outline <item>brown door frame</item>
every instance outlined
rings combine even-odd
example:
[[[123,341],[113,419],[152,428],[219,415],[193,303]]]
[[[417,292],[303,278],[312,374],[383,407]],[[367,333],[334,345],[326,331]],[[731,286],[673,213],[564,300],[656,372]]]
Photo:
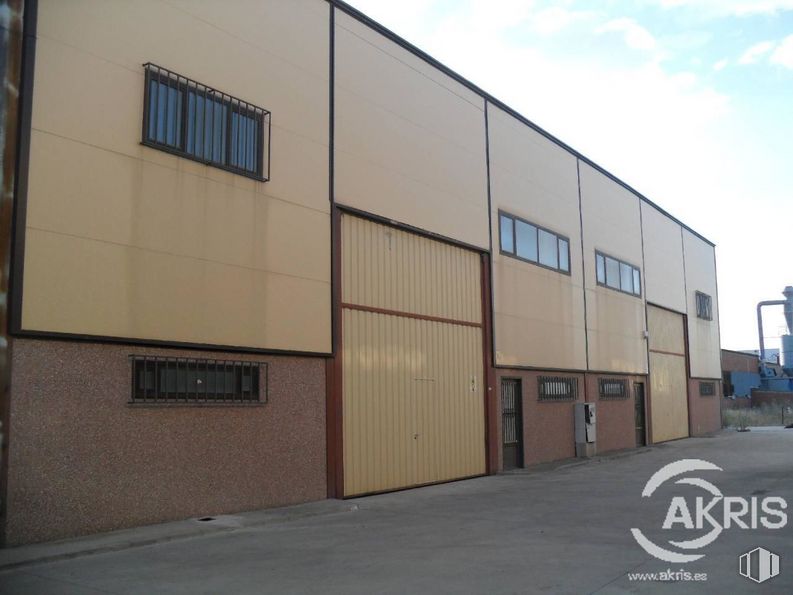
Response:
[[[643,418],[642,427],[644,436],[643,437],[643,444],[637,444],[636,447],[643,447],[649,445],[648,416],[647,410],[648,400],[647,392],[648,383],[644,381],[639,382],[635,381],[633,382],[634,402],[634,419],[635,417],[635,412],[636,402],[638,401],[636,392],[638,386],[642,386],[642,414]]]

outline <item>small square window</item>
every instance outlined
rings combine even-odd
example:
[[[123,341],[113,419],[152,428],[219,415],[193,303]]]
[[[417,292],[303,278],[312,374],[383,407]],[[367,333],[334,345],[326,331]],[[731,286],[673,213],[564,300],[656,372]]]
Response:
[[[712,297],[701,292],[697,291],[695,295],[696,301],[696,313],[698,318],[709,321],[712,320]]]

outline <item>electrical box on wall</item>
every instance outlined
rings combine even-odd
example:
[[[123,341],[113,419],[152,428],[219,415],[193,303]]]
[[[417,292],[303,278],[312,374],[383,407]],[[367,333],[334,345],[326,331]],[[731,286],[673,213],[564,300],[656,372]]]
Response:
[[[576,456],[581,457],[590,457],[596,454],[596,407],[595,403],[576,403],[574,411],[575,421],[575,432]]]

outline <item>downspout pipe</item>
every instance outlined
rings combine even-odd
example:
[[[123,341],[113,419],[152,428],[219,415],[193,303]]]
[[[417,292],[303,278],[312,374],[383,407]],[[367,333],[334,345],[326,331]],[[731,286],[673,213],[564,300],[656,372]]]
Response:
[[[757,316],[760,353],[760,362],[762,366],[765,362],[765,351],[762,318],[762,307],[766,306],[781,305],[786,305],[789,300],[772,300],[770,301],[762,301],[757,304]]]

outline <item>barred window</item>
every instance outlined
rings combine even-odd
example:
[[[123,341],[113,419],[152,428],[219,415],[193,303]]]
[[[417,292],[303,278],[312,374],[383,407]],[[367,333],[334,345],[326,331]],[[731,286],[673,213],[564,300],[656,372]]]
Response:
[[[543,401],[558,401],[575,400],[577,397],[577,378],[540,376],[538,379],[538,400]]]
[[[145,67],[145,96],[144,103],[143,144],[190,159],[262,181],[269,180],[269,158],[270,112],[254,105],[150,63],[146,63]]]
[[[599,399],[628,399],[628,382],[624,379],[599,378]]]
[[[710,382],[701,381],[699,384],[699,390],[700,396],[715,396],[716,392],[716,387],[715,382]]]
[[[695,293],[696,299],[696,307],[697,317],[708,321],[712,320],[712,298],[708,295],[698,291]]]
[[[260,389],[262,383],[260,379],[264,375],[264,393],[266,397],[267,363],[205,359],[144,356],[130,356],[132,361],[132,403],[160,404],[199,403],[222,404],[253,404],[263,402]]]

